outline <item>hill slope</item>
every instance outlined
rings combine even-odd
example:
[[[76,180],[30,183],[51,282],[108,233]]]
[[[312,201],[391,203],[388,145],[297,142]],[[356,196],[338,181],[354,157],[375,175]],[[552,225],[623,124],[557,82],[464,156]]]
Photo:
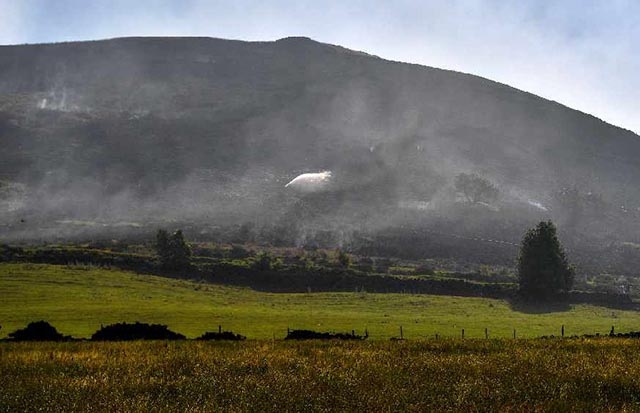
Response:
[[[273,42],[246,42],[204,38],[124,38],[104,41],[0,47],[0,134],[3,145],[0,161],[2,220],[7,233],[19,238],[54,237],[76,220],[99,221],[97,232],[107,223],[185,221],[224,224],[249,222],[257,228],[279,225],[278,236],[288,243],[306,243],[324,230],[335,230],[330,238],[335,245],[347,242],[352,231],[375,231],[391,227],[446,228],[453,233],[479,235],[517,242],[525,227],[542,218],[553,218],[575,240],[637,241],[640,172],[638,136],[567,107],[489,80],[466,74],[390,61],[304,38],[288,38]],[[463,205],[452,188],[453,178],[461,172],[476,172],[501,187],[501,200],[490,205]],[[300,196],[284,189],[284,185],[301,172],[333,171],[333,188],[327,193]],[[67,223],[50,228],[55,219]]]

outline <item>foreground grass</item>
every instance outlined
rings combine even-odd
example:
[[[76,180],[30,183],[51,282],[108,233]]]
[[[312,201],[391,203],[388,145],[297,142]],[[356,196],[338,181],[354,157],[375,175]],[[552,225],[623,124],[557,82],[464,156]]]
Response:
[[[5,337],[10,332],[36,320],[47,320],[64,334],[87,338],[104,324],[126,321],[136,321],[167,324],[171,329],[195,338],[205,331],[216,330],[219,325],[252,338],[267,339],[284,337],[287,327],[321,330],[350,331],[354,328],[359,334],[367,327],[372,339],[385,339],[399,334],[398,329],[402,324],[406,338],[450,337],[458,337],[464,327],[466,337],[484,337],[484,329],[488,328],[491,337],[511,337],[515,327],[518,337],[534,337],[559,333],[561,324],[566,326],[566,334],[608,333],[613,324],[619,332],[640,330],[640,314],[632,311],[622,311],[586,305],[577,305],[565,311],[553,311],[536,314],[513,311],[505,301],[492,299],[402,294],[336,293],[288,294],[263,293],[241,288],[228,287],[135,274],[127,272],[92,268],[26,264],[0,264],[0,336]]]
[[[401,342],[314,342],[252,341],[241,343],[171,342],[93,343],[0,343],[0,377],[4,378],[0,392],[0,411],[265,411],[625,411],[637,411],[640,407],[640,363],[637,359],[640,341],[625,339],[560,340],[467,340],[451,339]]]

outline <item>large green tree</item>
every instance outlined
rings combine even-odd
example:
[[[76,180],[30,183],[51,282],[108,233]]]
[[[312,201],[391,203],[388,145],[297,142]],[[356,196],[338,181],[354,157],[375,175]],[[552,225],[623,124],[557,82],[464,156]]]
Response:
[[[537,300],[545,300],[556,298],[571,289],[574,279],[574,268],[569,265],[566,255],[558,238],[555,225],[550,221],[542,221],[534,228],[528,230],[523,239],[518,260],[518,273],[520,293],[527,298]]]

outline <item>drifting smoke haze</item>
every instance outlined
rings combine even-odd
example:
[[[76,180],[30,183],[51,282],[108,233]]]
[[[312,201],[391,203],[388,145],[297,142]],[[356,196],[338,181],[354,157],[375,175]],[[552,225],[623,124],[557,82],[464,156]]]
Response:
[[[0,162],[3,237],[9,240],[79,239],[127,234],[147,235],[160,226],[183,227],[190,237],[230,241],[239,233],[253,241],[279,245],[344,247],[369,253],[449,256],[456,250],[480,261],[510,262],[523,231],[543,218],[556,220],[570,244],[586,248],[604,239],[636,243],[639,192],[640,171],[635,161],[640,145],[636,135],[555,103],[489,80],[454,72],[393,62],[304,38],[288,38],[273,42],[243,42],[204,38],[129,38],[104,41],[0,48],[0,129],[7,145]],[[497,188],[498,196],[467,203],[454,182],[461,173],[478,175]]]

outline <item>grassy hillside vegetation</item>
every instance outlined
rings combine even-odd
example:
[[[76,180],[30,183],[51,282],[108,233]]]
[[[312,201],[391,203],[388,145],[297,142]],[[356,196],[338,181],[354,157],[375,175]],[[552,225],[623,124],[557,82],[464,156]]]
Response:
[[[306,411],[555,411],[636,411],[640,398],[640,364],[635,361],[640,344],[637,340],[604,338],[588,340],[442,340],[395,342],[386,341],[345,343],[309,342],[302,343],[259,341],[240,343],[172,342],[98,343],[0,343],[0,374],[3,378],[0,411],[147,411],[162,412],[185,411]]]
[[[640,314],[632,311],[622,311],[587,305],[550,309],[540,308],[515,311],[503,300],[407,294],[375,294],[363,292],[343,293],[308,293],[282,294],[258,292],[247,289],[165,278],[86,266],[61,266],[37,264],[0,264],[0,333],[2,337],[32,321],[43,319],[50,322],[63,334],[87,338],[103,324],[125,321],[136,321],[167,324],[171,329],[193,338],[220,325],[250,338],[264,339],[285,337],[287,327],[331,331],[355,331],[361,333],[367,328],[372,339],[385,339],[398,335],[399,326],[403,325],[405,337],[411,339],[434,337],[436,333],[443,337],[458,337],[464,327],[466,337],[484,337],[486,327],[491,337],[511,337],[515,327],[518,337],[533,337],[560,333],[560,325],[565,325],[567,335],[597,333],[608,333],[613,324],[618,332],[636,330],[640,325]]]

